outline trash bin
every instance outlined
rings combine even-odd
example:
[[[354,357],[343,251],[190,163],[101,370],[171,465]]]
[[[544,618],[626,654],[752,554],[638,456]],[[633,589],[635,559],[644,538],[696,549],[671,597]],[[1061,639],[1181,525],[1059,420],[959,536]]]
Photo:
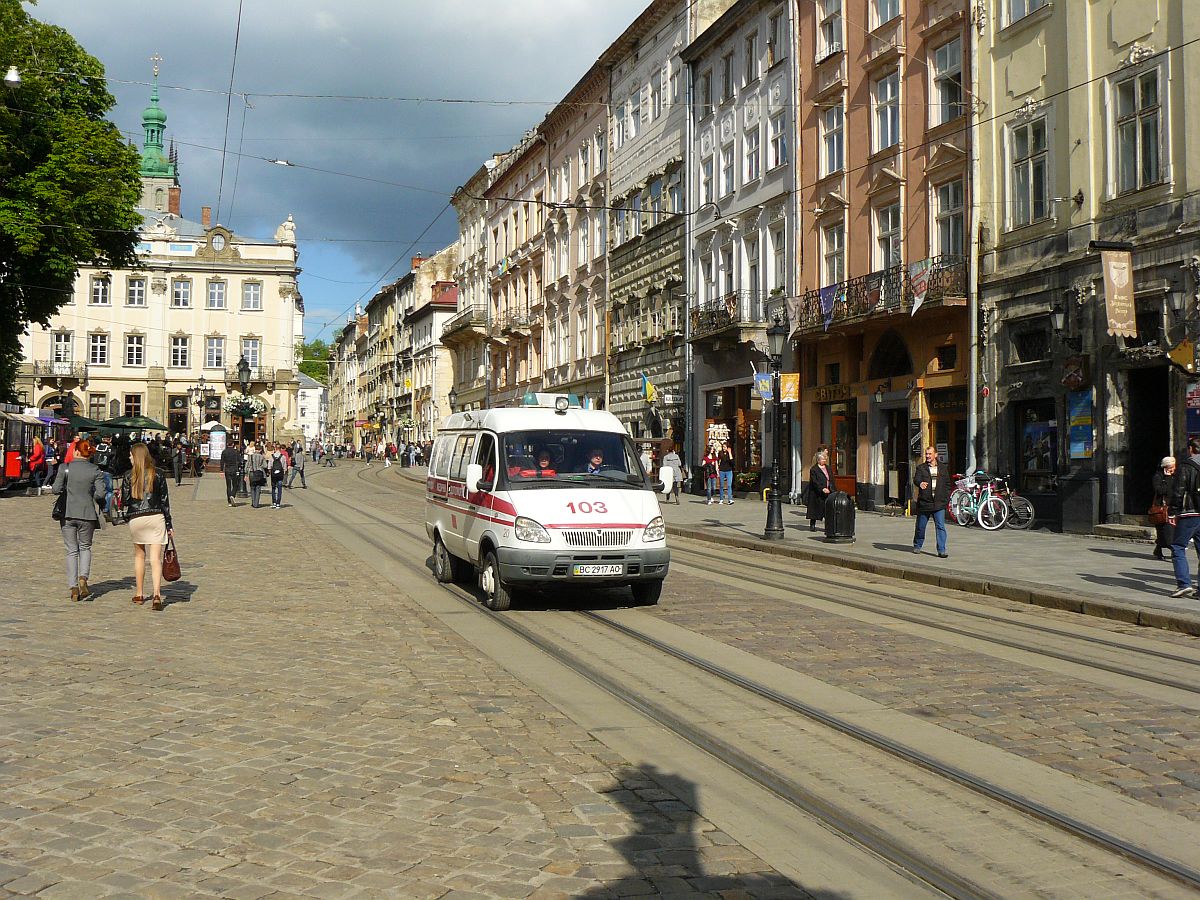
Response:
[[[839,491],[830,494],[826,500],[825,509],[825,536],[824,541],[828,543],[850,543],[855,541],[855,518],[856,512],[853,499],[850,495],[844,492]]]

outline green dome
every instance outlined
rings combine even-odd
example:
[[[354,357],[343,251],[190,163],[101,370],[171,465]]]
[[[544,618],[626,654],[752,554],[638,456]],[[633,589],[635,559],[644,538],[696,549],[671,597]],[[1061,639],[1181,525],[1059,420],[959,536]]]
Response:
[[[155,103],[143,109],[142,120],[144,125],[151,124],[165,124],[167,117],[165,112]]]

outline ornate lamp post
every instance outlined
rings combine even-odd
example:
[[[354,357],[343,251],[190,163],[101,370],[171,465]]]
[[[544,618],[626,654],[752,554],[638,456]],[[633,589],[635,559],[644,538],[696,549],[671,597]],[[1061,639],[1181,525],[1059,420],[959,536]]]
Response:
[[[452,414],[456,411],[457,393],[455,389],[452,387],[448,393],[447,398],[451,414]]]
[[[782,540],[785,534],[779,486],[780,450],[780,433],[782,429],[780,376],[783,350],[788,336],[788,328],[785,321],[776,315],[773,323],[767,330],[767,335],[773,375],[773,452],[771,486],[767,509],[767,517],[763,537],[767,540]]]

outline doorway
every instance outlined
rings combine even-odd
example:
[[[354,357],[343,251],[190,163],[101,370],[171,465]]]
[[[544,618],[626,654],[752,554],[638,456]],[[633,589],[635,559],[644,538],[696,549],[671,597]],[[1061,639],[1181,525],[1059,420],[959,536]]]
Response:
[[[909,452],[909,428],[908,407],[885,410],[886,426],[884,448],[886,475],[885,502],[905,503],[911,492],[911,466]]]
[[[1168,367],[1162,366],[1127,371],[1128,395],[1126,409],[1129,446],[1124,478],[1125,514],[1144,515],[1153,499],[1152,478],[1162,457],[1173,454],[1170,437]]]
[[[822,404],[821,441],[829,450],[830,465],[836,490],[857,496],[857,472],[856,401]]]

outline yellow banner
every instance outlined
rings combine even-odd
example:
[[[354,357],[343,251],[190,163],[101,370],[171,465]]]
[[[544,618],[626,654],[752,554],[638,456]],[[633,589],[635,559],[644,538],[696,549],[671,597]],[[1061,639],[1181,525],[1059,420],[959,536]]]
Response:
[[[799,401],[799,373],[782,373],[780,377],[780,403],[794,403]]]

